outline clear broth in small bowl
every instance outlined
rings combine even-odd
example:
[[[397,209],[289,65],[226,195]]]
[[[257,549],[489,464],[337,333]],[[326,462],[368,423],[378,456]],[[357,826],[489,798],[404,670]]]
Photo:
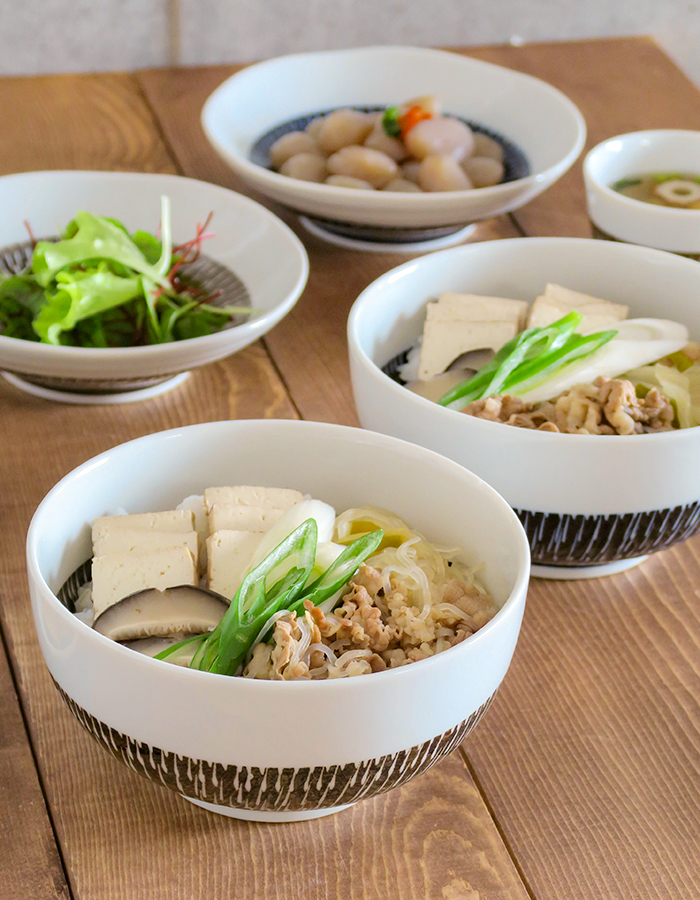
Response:
[[[671,208],[700,210],[700,174],[674,173],[649,173],[623,178],[611,185],[612,189],[630,198],[651,204],[665,206]]]

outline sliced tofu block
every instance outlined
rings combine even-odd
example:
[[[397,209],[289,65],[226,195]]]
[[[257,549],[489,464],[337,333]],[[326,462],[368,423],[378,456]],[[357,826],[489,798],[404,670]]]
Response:
[[[197,561],[198,554],[198,535],[194,531],[185,533],[169,532],[155,532],[122,528],[107,528],[99,531],[93,547],[94,556],[102,556],[106,554],[119,552],[142,553],[159,550],[164,550],[174,547],[186,547]]]
[[[263,537],[262,533],[234,530],[219,530],[207,539],[207,567],[208,587],[230,600],[234,597],[243,580],[243,573],[251,561],[254,553]]]
[[[284,513],[284,510],[257,506],[231,505],[224,505],[214,504],[211,508],[209,516],[210,535],[222,530],[246,531],[263,533],[268,531]]]
[[[520,331],[524,327],[528,305],[526,301],[469,294],[462,294],[446,292],[439,295],[438,300],[428,304],[427,313],[427,319],[453,319],[476,322],[516,321]]]
[[[134,592],[149,588],[155,588],[160,590],[179,585],[198,585],[198,575],[194,555],[185,547],[176,547],[168,549],[142,553],[120,552],[110,553],[94,558],[92,568],[92,599],[96,616],[115,603]]]
[[[192,510],[173,510],[162,512],[100,517],[93,521],[93,544],[105,529],[109,530],[120,528],[135,530],[182,533],[194,531],[194,516]]]
[[[518,333],[518,322],[464,322],[452,320],[429,320],[425,322],[420,359],[418,377],[420,381],[425,381],[445,371],[450,364],[462,354],[472,350],[489,348],[487,349],[498,350]]]
[[[628,314],[628,306],[616,304],[564,288],[558,285],[548,284],[543,295],[537,298],[533,304],[528,318],[527,327],[546,327],[573,310],[583,314],[583,320],[577,330],[582,333],[605,329],[626,318]]]
[[[305,498],[301,492],[292,489],[272,488],[257,486],[233,486],[231,487],[215,487],[206,489],[204,495],[206,507],[208,511],[215,505],[251,506],[287,510]]]

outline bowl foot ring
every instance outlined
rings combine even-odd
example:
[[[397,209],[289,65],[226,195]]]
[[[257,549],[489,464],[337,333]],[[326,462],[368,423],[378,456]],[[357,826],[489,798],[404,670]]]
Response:
[[[368,252],[387,253],[422,253],[447,248],[461,243],[474,234],[477,225],[473,223],[442,236],[435,237],[428,236],[421,240],[408,241],[374,240],[367,240],[338,233],[325,227],[321,221],[300,214],[299,220],[305,229],[314,236],[324,241],[346,249]],[[386,230],[390,235],[391,229]]]
[[[310,820],[332,815],[347,809],[354,804],[346,804],[328,808],[311,810],[281,811],[248,810],[219,805],[181,795],[184,799],[197,806],[210,812],[240,820],[271,823],[284,823]]]
[[[576,580],[597,578],[617,574],[639,565],[647,559],[648,555],[597,565],[576,567],[572,566],[555,566],[532,564],[531,569],[531,576],[551,580]]]
[[[20,390],[37,397],[57,402],[79,405],[112,405],[136,402],[151,399],[162,395],[178,387],[189,378],[190,372],[184,372],[153,385],[144,388],[112,393],[87,393],[63,391],[41,386],[25,380],[18,376],[7,372],[1,372],[2,376],[11,384]]]

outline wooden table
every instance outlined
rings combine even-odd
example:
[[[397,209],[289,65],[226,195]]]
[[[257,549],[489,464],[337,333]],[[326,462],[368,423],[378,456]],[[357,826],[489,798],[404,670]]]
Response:
[[[348,377],[344,321],[359,290],[403,257],[351,253],[303,236],[312,261],[309,286],[294,311],[264,341],[221,363],[200,370],[173,394],[141,404],[85,409],[36,400],[0,381],[0,592],[3,645],[0,649],[0,896],[5,900],[150,900],[170,898],[213,900],[358,900],[368,898],[459,900],[695,900],[700,894],[700,538],[658,555],[630,572],[592,582],[533,582],[519,645],[510,672],[489,714],[464,747],[419,780],[329,819],[271,827],[212,816],[120,767],[81,730],[60,701],[41,659],[31,620],[22,546],[30,516],[45,492],[64,474],[96,453],[141,434],[185,424],[226,418],[295,417],[356,424]],[[240,189],[238,182],[207,146],[197,121],[204,97],[234,68],[217,68],[0,80],[0,172],[48,168],[90,168],[182,173]],[[589,146],[618,132],[663,127],[700,129],[700,94],[649,39],[622,40],[472,49],[470,55],[536,75],[560,87],[579,105],[589,125]],[[523,235],[588,235],[580,162],[557,185],[517,214],[481,224],[476,240]]]

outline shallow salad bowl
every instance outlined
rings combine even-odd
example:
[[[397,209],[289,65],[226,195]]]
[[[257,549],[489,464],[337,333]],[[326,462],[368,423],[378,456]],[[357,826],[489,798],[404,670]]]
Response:
[[[700,428],[630,436],[569,435],[523,429],[468,416],[419,397],[382,372],[382,366],[413,343],[422,332],[427,301],[447,290],[533,301],[549,282],[629,306],[631,317],[655,317],[675,320],[687,325],[692,339],[700,338],[700,264],[669,253],[620,243],[564,238],[526,238],[481,243],[431,254],[392,270],[371,284],[358,298],[349,316],[348,333],[354,399],[362,426],[421,444],[456,460],[494,486],[515,509],[527,531],[533,559],[533,573],[562,578],[607,574],[640,563],[647,555],[685,539],[700,529]]]
[[[493,489],[453,462],[427,450],[385,436],[333,425],[293,421],[229,421],[203,424],[147,436],[107,451],[68,474],[43,500],[32,519],[27,541],[27,563],[33,615],[44,659],[59,692],[81,725],[109,752],[138,773],[209,810],[244,819],[288,822],[321,816],[406,783],[450,753],[482,718],[507,670],[518,636],[529,576],[529,553],[523,529],[508,505]],[[490,622],[464,642],[427,660],[371,675],[325,681],[281,682],[228,677],[179,667],[135,653],[87,627],[56,598],[63,584],[91,555],[90,524],[94,518],[121,507],[131,513],[172,508],[185,497],[211,486],[237,483],[293,487],[333,504],[337,511],[370,502],[393,511],[438,544],[464,547],[466,562],[481,566],[480,576],[501,609]]]
[[[370,242],[411,243],[445,238],[476,221],[516,209],[547,189],[571,167],[583,147],[586,130],[583,118],[573,103],[555,88],[528,75],[449,52],[413,47],[380,46],[303,54],[282,57],[251,66],[227,79],[208,99],[201,114],[204,131],[215,150],[248,185],[272,199],[312,219],[317,232]],[[466,119],[511,144],[525,155],[529,171],[515,180],[479,190],[423,194],[348,189],[292,179],[271,170],[256,148],[260,139],[274,130],[279,137],[286,122],[302,128],[312,116],[342,107],[387,107],[427,93],[441,96],[445,113]]]
[[[63,171],[26,173],[0,177],[0,255],[12,262],[12,252],[3,253],[4,248],[27,244],[26,221],[37,239],[54,237],[81,210],[122,221],[129,231],[144,230],[154,233],[159,225],[162,194],[170,198],[174,244],[193,239],[198,222],[204,222],[211,211],[211,237],[202,243],[202,251],[229,280],[232,272],[235,291],[234,306],[242,299],[256,310],[244,321],[210,335],[158,345],[118,348],[90,348],[47,345],[0,335],[0,368],[18,385],[38,394],[65,400],[104,402],[109,398],[127,400],[158,392],[178,375],[237,352],[266,333],[289,312],[306,284],[309,262],[301,242],[279,219],[254,201],[221,187],[173,175],[100,172]]]

